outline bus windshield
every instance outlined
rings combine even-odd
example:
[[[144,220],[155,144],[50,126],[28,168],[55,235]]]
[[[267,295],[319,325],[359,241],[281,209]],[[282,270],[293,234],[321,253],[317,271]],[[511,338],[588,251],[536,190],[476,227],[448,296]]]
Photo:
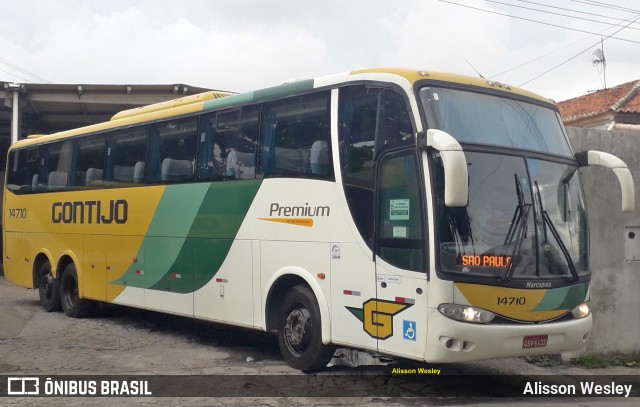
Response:
[[[588,273],[588,230],[585,204],[576,167],[544,160],[480,152],[466,152],[469,169],[469,205],[462,208],[452,208],[444,206],[444,178],[441,165],[436,162],[436,178],[438,233],[440,248],[441,265],[445,272],[462,273],[471,276],[494,277],[502,280],[565,277],[577,278]]]
[[[571,149],[559,123],[559,117],[555,111],[545,106],[484,94],[444,88],[425,87],[420,90],[420,99],[425,110],[430,127],[442,130],[450,134],[462,143],[486,144],[512,148],[531,150],[572,157]]]
[[[433,161],[437,226],[440,254],[440,268],[446,273],[457,275],[456,279],[477,277],[508,281],[565,278],[578,279],[588,274],[588,229],[585,202],[576,165],[558,155],[571,156],[571,150],[553,110],[546,107],[498,97],[446,89],[424,88],[419,92],[431,126],[446,131],[461,142],[465,151],[469,177],[469,201],[467,207],[455,208],[444,206],[444,175],[441,161],[437,156]],[[495,152],[478,144],[504,147]],[[512,148],[519,151],[511,155],[503,148]],[[546,160],[540,153],[550,154]],[[536,151],[531,155],[522,150]]]

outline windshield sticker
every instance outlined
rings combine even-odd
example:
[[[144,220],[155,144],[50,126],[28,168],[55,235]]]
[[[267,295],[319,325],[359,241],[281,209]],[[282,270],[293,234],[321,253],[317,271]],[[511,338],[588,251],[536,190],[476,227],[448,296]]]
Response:
[[[393,229],[393,237],[396,238],[407,238],[407,227],[401,226],[394,226]]]
[[[390,216],[389,220],[410,220],[410,199],[390,199]]]

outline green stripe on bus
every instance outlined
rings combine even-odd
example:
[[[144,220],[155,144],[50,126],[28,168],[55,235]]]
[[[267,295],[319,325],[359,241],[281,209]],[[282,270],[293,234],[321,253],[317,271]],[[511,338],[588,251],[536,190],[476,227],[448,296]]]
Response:
[[[140,268],[140,264],[132,264],[122,277],[112,283],[156,290],[184,293],[192,292],[202,287],[213,278],[224,261],[254,198],[262,182],[260,179],[249,181],[235,181],[168,186],[159,205],[137,257],[144,260],[144,283],[140,282],[141,278],[132,278]]]
[[[288,95],[293,95],[313,89],[315,80],[311,79],[297,81],[260,90],[254,92],[254,100],[258,101],[261,100],[274,98],[285,97]]]
[[[221,109],[232,106],[246,104],[252,102],[254,99],[254,94],[255,93],[251,92],[241,94],[229,96],[223,98],[206,101],[203,104],[203,110],[212,110]]]
[[[251,92],[228,96],[223,98],[206,101],[203,104],[203,110],[209,110],[222,109],[228,107],[262,101],[276,98],[280,98],[305,92],[314,88],[314,79],[306,79],[271,87]]]
[[[163,236],[186,237],[200,209],[202,203],[209,189],[209,183],[195,183],[191,184],[171,185],[166,187],[147,232],[147,236]]]
[[[531,312],[567,309],[571,309],[585,302],[589,286],[589,283],[583,283],[566,287],[562,287],[548,290],[538,306]]]
[[[186,293],[200,289],[212,279],[222,265],[241,226],[262,182],[260,179],[251,181],[237,181],[212,183],[207,194],[204,199],[184,245],[179,255],[165,277],[189,271],[193,272],[193,284],[190,288],[187,283],[183,284],[175,284],[172,291]],[[149,288],[163,290],[162,285],[154,285]]]
[[[121,277],[112,282],[113,284],[132,285],[142,288],[148,287],[160,281],[178,256],[191,227],[194,221],[209,187],[209,183],[197,183],[166,186],[143,242],[137,255],[137,259],[144,259],[144,279],[132,278],[140,268],[140,264],[132,264]],[[138,283],[141,279],[144,283]]]

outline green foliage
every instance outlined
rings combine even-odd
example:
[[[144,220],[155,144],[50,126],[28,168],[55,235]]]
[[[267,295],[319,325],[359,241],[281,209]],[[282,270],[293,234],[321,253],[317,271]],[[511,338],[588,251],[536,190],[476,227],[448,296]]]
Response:
[[[640,352],[635,352],[631,353],[625,354],[614,353],[590,355],[586,355],[582,356],[572,363],[590,369],[604,368],[613,366],[636,367],[636,368],[640,367]]]

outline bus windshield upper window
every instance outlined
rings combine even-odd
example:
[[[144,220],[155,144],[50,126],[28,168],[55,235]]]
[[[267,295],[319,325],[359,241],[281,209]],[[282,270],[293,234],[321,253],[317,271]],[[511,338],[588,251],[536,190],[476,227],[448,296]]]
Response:
[[[440,129],[447,132],[461,142],[492,145],[538,151],[567,156],[572,156],[570,148],[555,111],[545,106],[484,94],[466,91],[442,88],[425,87],[420,90],[421,103],[426,113],[429,127]]]

